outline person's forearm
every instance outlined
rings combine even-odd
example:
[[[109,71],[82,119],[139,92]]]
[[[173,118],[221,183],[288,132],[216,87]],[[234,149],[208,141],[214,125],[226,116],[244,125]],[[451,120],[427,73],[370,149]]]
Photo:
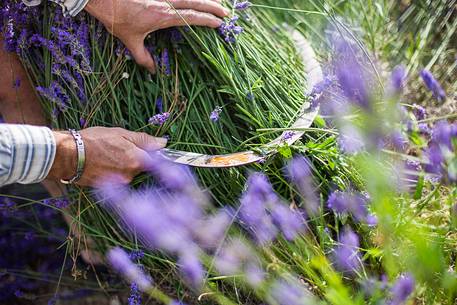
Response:
[[[0,112],[6,123],[25,123],[33,125],[46,125],[46,121],[41,104],[29,79],[25,70],[16,54],[6,52],[3,45],[2,37],[0,36]]]

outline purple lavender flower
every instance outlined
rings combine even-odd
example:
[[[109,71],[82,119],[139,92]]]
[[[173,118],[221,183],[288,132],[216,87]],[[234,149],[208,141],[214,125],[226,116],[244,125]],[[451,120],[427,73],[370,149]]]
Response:
[[[416,118],[416,119],[420,121],[425,119],[427,115],[427,113],[424,107],[420,106],[421,105],[414,104],[413,107],[413,112]]]
[[[423,69],[420,73],[421,76],[424,82],[428,89],[432,92],[434,97],[440,102],[441,102],[445,101],[446,97],[446,93],[445,92],[441,86],[441,84],[436,80],[431,72],[425,69]]]
[[[196,197],[196,194],[200,192],[195,177],[188,167],[176,164],[164,159],[163,157],[156,153],[151,155],[152,162],[149,164],[148,169],[154,176],[158,178],[162,186],[172,191],[174,191],[189,194],[189,193]],[[203,205],[207,204],[202,201],[201,204]]]
[[[404,66],[402,65],[398,65],[400,66],[396,66],[392,72],[391,79],[391,84],[395,92],[400,92],[403,90],[404,84],[406,80],[406,70]]]
[[[444,147],[450,150],[452,150],[452,144],[451,140],[452,136],[452,128],[450,124],[448,122],[444,121],[439,121],[434,127],[432,133],[432,141],[436,143],[442,147]]]
[[[362,265],[361,260],[361,256],[358,249],[359,247],[359,238],[351,229],[347,228],[340,236],[338,245],[335,249],[334,255],[335,265],[338,270],[342,272],[346,272],[351,273],[356,271],[360,269]]]
[[[425,169],[428,173],[440,175],[442,171],[444,164],[445,160],[441,149],[436,143],[430,143],[428,147],[424,152],[425,159],[426,162]]]
[[[183,276],[186,281],[193,287],[197,289],[201,287],[203,283],[205,272],[197,254],[193,253],[186,253],[181,255],[178,261],[178,265],[180,265],[180,269]]]
[[[244,273],[246,278],[246,280],[249,284],[250,285],[255,288],[259,287],[263,282],[265,278],[265,271],[256,263],[250,262],[245,265]]]
[[[335,73],[341,88],[348,99],[352,102],[368,111],[372,108],[371,107],[369,92],[367,86],[366,74],[361,64],[356,56],[355,51],[357,47],[350,44],[346,41],[342,39],[339,39],[335,41],[337,55],[337,59],[335,65]]]
[[[236,3],[234,8],[237,10],[241,10],[239,11],[245,10],[251,7],[252,3],[248,1],[244,1]]]
[[[59,209],[64,209],[70,205],[70,201],[68,199],[64,198],[50,198],[52,199],[47,199],[43,201],[43,204],[55,207]]]
[[[233,16],[232,18],[225,22],[220,26],[218,30],[221,36],[224,38],[225,42],[230,43],[235,43],[236,41],[237,36],[241,34],[243,32],[243,28],[237,25],[236,24],[239,18],[238,16]]]
[[[338,139],[338,143],[340,148],[344,153],[352,155],[361,152],[365,147],[365,142],[363,137],[359,130],[355,127],[351,125],[344,125],[340,130],[340,135]]]
[[[419,123],[418,126],[419,133],[425,136],[427,136],[431,135],[431,130],[428,124],[426,123]]]
[[[273,240],[277,233],[277,228],[275,227],[269,214],[266,209],[278,202],[278,197],[274,192],[266,176],[259,173],[250,174],[247,185],[248,185],[248,189],[243,195],[240,201],[241,203],[239,216],[241,221],[249,230],[258,243],[264,244]]]
[[[128,305],[141,305],[142,299],[141,293],[139,289],[137,284],[134,282],[132,282],[130,288],[130,294],[128,298]]]
[[[219,121],[220,117],[220,115],[222,112],[222,108],[220,106],[216,106],[216,108],[212,111],[210,115],[210,120],[214,122],[215,122]]]
[[[274,207],[271,212],[271,217],[272,215],[273,222],[282,233],[287,240],[292,241],[298,236],[298,234],[304,232],[304,221],[300,214],[293,210],[282,204],[278,203]]]
[[[415,281],[412,275],[409,274],[405,274],[399,277],[399,278],[391,289],[392,297],[391,305],[401,305],[405,303],[405,302],[413,292],[415,288]]]
[[[198,240],[198,244],[202,247],[206,249],[210,249],[217,248],[227,231],[229,227],[232,222],[232,218],[229,216],[229,212],[225,209],[221,209],[215,214],[211,216],[192,226],[194,236]]]
[[[170,62],[169,53],[167,48],[164,48],[162,52],[161,63],[162,70],[165,75],[167,76],[171,76],[171,69]]]
[[[167,305],[187,305],[181,301],[173,300]]]
[[[338,190],[339,191],[332,192],[329,197],[327,202],[327,206],[331,209],[337,213],[343,213],[348,211],[349,209],[349,200],[347,200],[347,194]]]
[[[129,254],[130,259],[133,261],[137,261],[141,260],[144,256],[144,254],[145,254],[143,250],[139,249],[140,250],[132,250]]]
[[[86,127],[86,123],[87,123],[85,118],[81,117],[79,120],[79,122],[80,128],[84,128]]]
[[[306,211],[311,215],[315,215],[320,211],[319,201],[316,195],[315,190],[315,186],[312,177],[313,177],[312,172],[310,166],[310,161],[304,157],[297,156],[290,161],[287,166],[287,172],[289,177],[294,184],[297,188],[303,198]]]
[[[286,131],[283,135],[283,140],[287,141],[293,138],[295,134],[295,132],[293,131]]]
[[[407,160],[405,163],[404,170],[403,179],[405,182],[406,189],[413,190],[416,188],[417,182],[418,182],[421,169],[421,164],[417,161],[411,160]]]
[[[240,273],[244,274],[248,283],[253,287],[257,287],[264,281],[265,273],[259,264],[258,259],[248,246],[240,239],[234,239],[224,245],[219,253],[215,258],[215,266],[219,273],[223,275],[235,275]]]
[[[137,284],[139,289],[144,292],[150,289],[152,285],[150,278],[144,274],[142,270],[130,260],[129,255],[125,251],[118,247],[110,249],[107,254],[107,258],[113,268],[114,268],[130,282]]]
[[[228,242],[224,245],[219,253],[215,259],[215,265],[217,270],[223,275],[233,275],[241,271],[243,264],[247,261],[251,261],[254,256],[251,250],[246,244],[246,243],[239,239],[235,239]]]
[[[312,294],[302,285],[296,280],[277,280],[273,285],[270,291],[270,296],[274,301],[274,303],[281,305],[292,305],[315,304],[313,300]]]
[[[178,28],[174,28],[170,30],[170,39],[171,43],[175,45],[181,43],[183,40],[183,36],[181,32]]]
[[[168,112],[163,112],[165,113],[160,113],[155,115],[149,119],[149,124],[155,125],[158,126],[162,126],[170,117],[170,113]]]
[[[250,101],[254,101],[255,97],[254,93],[250,92],[249,91],[246,95],[246,98]]]
[[[375,216],[369,214],[367,207],[368,203],[366,198],[362,194],[353,192],[342,192],[337,190],[330,195],[327,202],[328,207],[338,214],[343,214],[347,213],[352,215],[356,221],[365,223],[369,225],[375,225],[377,221]]]
[[[156,100],[155,104],[158,112],[161,113],[163,113],[163,99],[162,97],[158,97]]]

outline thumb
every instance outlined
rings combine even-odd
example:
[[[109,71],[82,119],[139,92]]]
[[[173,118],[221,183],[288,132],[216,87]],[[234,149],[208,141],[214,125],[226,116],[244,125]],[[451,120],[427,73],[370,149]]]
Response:
[[[126,46],[130,51],[137,64],[138,64],[146,68],[150,72],[154,74],[156,69],[156,66],[152,57],[150,53],[144,44],[144,40],[141,40]]]
[[[136,146],[140,149],[145,151],[148,152],[152,152],[160,149],[165,147],[167,143],[167,139],[165,138],[160,138],[151,136],[146,133],[140,132],[142,133],[127,131],[126,135],[126,139],[133,143]]]

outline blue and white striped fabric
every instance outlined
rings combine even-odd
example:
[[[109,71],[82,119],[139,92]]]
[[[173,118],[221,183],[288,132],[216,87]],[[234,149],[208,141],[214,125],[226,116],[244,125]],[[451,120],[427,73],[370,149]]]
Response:
[[[62,7],[64,15],[66,16],[68,15],[73,17],[77,15],[78,13],[82,11],[89,1],[90,0],[51,0],[54,2],[58,4]],[[22,0],[25,5],[30,6],[35,6],[39,5],[42,1],[43,0]]]
[[[39,127],[26,125],[0,124],[0,186],[2,186],[14,183],[28,184],[40,182],[46,178],[54,162],[56,151],[56,146],[55,139],[50,129],[46,127]]]

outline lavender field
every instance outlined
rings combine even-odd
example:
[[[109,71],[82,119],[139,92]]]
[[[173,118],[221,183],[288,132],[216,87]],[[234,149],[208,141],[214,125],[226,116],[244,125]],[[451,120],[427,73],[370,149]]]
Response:
[[[30,81],[44,110],[44,121],[55,129],[87,129],[95,126],[120,128],[168,139],[167,149],[217,157],[204,161],[223,167],[185,166],[161,151],[149,153],[145,171],[127,184],[119,179],[100,179],[95,188],[72,186],[49,189],[40,185],[0,187],[0,304],[116,304],[325,305],[457,305],[457,0],[385,0],[369,1],[283,0],[221,1],[231,12],[218,29],[186,26],[157,31],[146,36],[145,48],[155,63],[155,74],[135,63],[136,55],[99,22],[84,11],[73,18],[64,16],[56,3],[48,1],[36,7],[26,7],[21,0],[4,0],[0,3],[1,33],[4,49],[21,60],[29,78],[15,79],[11,87],[18,91]],[[254,163],[232,166],[250,159],[256,158]]]

